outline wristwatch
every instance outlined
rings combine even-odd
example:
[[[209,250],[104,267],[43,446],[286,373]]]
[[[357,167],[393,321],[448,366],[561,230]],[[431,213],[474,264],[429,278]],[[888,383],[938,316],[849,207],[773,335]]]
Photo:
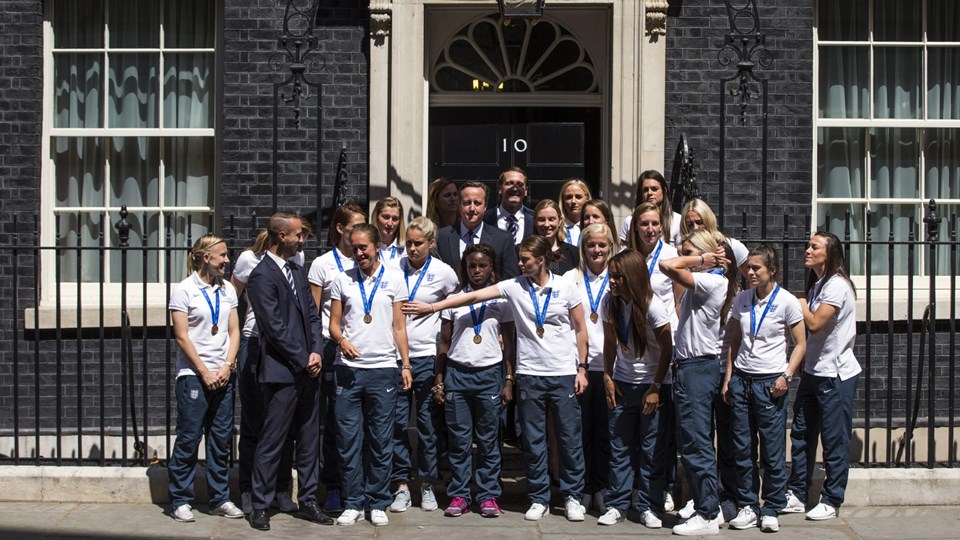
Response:
[[[793,376],[789,375],[785,372],[780,375],[785,379],[788,384],[792,382],[793,378]]]
[[[662,385],[662,383],[658,382],[654,382],[650,385],[658,391],[661,389]]]
[[[588,368],[588,364],[586,363],[579,363],[578,365],[578,369],[582,369],[587,370]]]

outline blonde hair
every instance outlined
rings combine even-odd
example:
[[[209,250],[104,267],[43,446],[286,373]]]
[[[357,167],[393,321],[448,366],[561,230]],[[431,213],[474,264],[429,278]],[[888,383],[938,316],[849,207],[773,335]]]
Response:
[[[584,203],[592,199],[591,192],[588,185],[581,179],[573,178],[563,183],[559,192],[558,203],[560,210],[560,215],[563,220],[570,221],[567,215],[563,199],[566,190],[571,187],[579,187],[585,194],[585,199]]]
[[[377,201],[371,213],[371,224],[379,229],[377,219],[381,212],[386,208],[394,208],[398,209],[399,217],[399,225],[397,231],[396,242],[400,245],[405,244],[405,225],[403,205],[396,197],[388,196]]]
[[[542,199],[536,206],[534,210],[534,228],[536,228],[536,217],[543,209],[550,208],[554,209],[557,213],[559,219],[563,219],[562,211],[557,202],[550,199]],[[559,242],[566,242],[566,233],[563,221],[558,223],[556,236]]]
[[[264,227],[258,234],[253,244],[249,249],[252,252],[259,257],[269,248],[269,231]]]
[[[209,233],[198,238],[189,252],[187,263],[187,267],[188,273],[198,272],[203,267],[204,261],[204,256],[212,253],[214,247],[222,243],[225,244],[225,240],[219,236]],[[222,285],[222,279],[217,276],[217,281],[218,285]]]
[[[595,223],[588,226],[581,231],[580,241],[580,263],[577,275],[577,284],[582,283],[583,277],[588,268],[587,259],[587,242],[589,237],[595,235],[603,235],[610,247],[609,251],[604,262],[604,268],[608,265],[613,256],[619,252],[619,245],[617,240],[617,236],[607,224]]]
[[[437,225],[430,219],[424,216],[418,216],[411,221],[407,228],[408,230],[413,229],[419,230],[427,239],[432,244],[436,244]]]
[[[431,182],[428,189],[426,216],[436,224],[440,226],[440,216],[437,207],[436,200],[439,195],[447,186],[452,185],[456,188],[455,182],[447,177],[439,177]],[[459,189],[457,192],[459,198]]]
[[[705,229],[712,232],[718,232],[717,218],[715,214],[707,203],[701,199],[695,198],[686,203],[682,208],[680,227],[681,235],[685,237],[689,235],[693,232],[687,227],[686,220],[686,213],[693,212],[699,215],[703,220]]]
[[[640,220],[641,215],[648,212],[656,212],[659,217],[661,229],[661,237],[662,239],[663,216],[661,210],[660,205],[652,202],[643,202],[634,209],[631,220],[630,229],[628,232],[628,247],[635,250],[640,251],[640,246],[639,235],[637,232],[637,226]]]

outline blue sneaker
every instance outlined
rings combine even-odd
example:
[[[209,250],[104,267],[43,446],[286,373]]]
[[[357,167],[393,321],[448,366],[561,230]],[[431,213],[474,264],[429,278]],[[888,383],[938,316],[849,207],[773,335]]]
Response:
[[[323,506],[323,511],[328,513],[343,512],[343,506],[339,489],[333,488],[328,491],[326,500]]]

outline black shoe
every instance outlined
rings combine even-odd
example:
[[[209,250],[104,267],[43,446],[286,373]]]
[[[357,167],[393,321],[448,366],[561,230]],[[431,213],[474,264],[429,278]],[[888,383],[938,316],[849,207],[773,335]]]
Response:
[[[259,530],[266,531],[270,530],[269,516],[267,509],[254,509],[250,516],[250,524],[252,528]]]
[[[319,507],[316,502],[309,502],[300,505],[300,508],[297,517],[323,525],[334,525],[334,519],[325,514]]]

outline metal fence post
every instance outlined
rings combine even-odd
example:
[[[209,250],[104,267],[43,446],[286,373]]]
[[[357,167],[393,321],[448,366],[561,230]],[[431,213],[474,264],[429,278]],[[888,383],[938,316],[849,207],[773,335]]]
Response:
[[[935,407],[936,361],[936,285],[937,263],[937,245],[939,238],[939,226],[942,218],[936,214],[937,204],[933,198],[929,200],[927,214],[923,220],[927,227],[927,237],[929,264],[928,272],[929,278],[929,337],[928,344],[929,348],[928,385],[928,468],[933,468],[935,464],[935,431],[936,411]]]

